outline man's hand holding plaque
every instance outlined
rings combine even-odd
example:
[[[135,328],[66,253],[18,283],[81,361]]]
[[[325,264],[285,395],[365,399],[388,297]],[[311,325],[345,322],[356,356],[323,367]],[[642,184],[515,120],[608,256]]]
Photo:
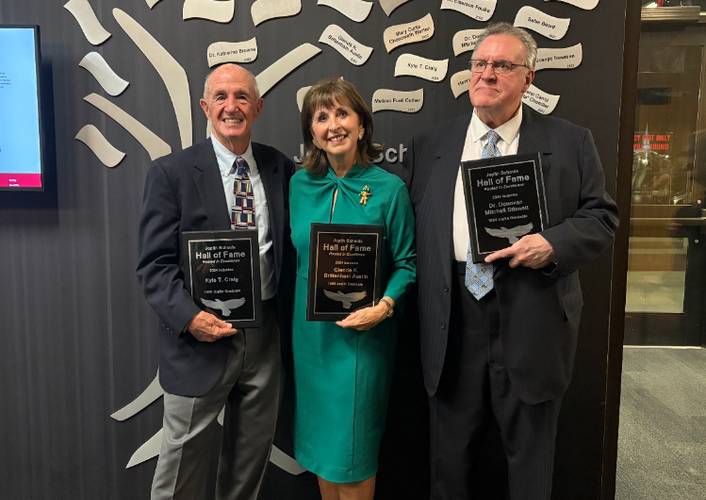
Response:
[[[187,325],[187,329],[195,338],[201,342],[213,342],[221,338],[227,337],[238,333],[238,331],[229,323],[220,319],[212,314],[205,311],[201,311],[192,318]]]
[[[513,268],[520,266],[527,267],[534,269],[542,269],[553,261],[555,254],[554,249],[542,235],[538,234],[532,234],[523,237],[511,246],[491,254],[485,258],[485,262],[489,263],[499,259],[508,258],[510,267]]]

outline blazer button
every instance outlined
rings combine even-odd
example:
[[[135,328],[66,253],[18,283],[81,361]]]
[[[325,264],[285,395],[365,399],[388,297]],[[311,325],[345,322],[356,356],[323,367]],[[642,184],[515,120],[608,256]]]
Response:
[[[444,290],[445,292],[449,292],[449,288],[448,286],[444,286]]]
[[[447,323],[443,322],[441,324],[441,329],[444,330],[446,329],[446,324]]]

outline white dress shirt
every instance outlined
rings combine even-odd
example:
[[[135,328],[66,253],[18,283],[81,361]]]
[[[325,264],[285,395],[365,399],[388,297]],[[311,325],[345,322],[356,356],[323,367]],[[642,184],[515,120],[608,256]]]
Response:
[[[453,223],[453,239],[455,260],[466,262],[469,242],[469,232],[466,203],[461,171],[459,167],[454,194]],[[488,141],[487,133],[491,129],[479,119],[475,109],[467,130],[461,161],[476,160],[481,158],[482,152]],[[519,139],[519,131],[522,120],[522,104],[516,114],[508,121],[494,130],[500,137],[497,146],[502,156],[517,154]]]
[[[276,296],[277,288],[274,275],[274,266],[273,243],[269,226],[269,211],[265,192],[256,161],[252,152],[252,143],[248,144],[246,151],[241,155],[236,155],[220,143],[215,137],[211,135],[211,140],[218,163],[223,183],[224,193],[230,217],[230,212],[233,202],[233,193],[235,178],[235,171],[234,164],[238,156],[242,157],[247,163],[249,168],[249,177],[253,188],[254,198],[255,217],[258,235],[262,301]]]

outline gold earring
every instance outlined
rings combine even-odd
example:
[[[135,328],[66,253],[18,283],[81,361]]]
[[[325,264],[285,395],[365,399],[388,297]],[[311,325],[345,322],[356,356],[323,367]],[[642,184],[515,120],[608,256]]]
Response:
[[[359,134],[358,139],[360,142],[363,139],[364,135],[364,130],[361,130]]]

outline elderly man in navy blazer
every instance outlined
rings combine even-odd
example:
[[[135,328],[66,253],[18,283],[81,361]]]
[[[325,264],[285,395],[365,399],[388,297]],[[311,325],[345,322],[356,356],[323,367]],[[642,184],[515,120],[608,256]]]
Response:
[[[154,161],[147,173],[139,232],[140,255],[137,274],[146,298],[162,321],[160,332],[160,382],[164,390],[164,437],[152,487],[152,499],[195,499],[204,497],[211,453],[213,433],[219,413],[225,407],[224,429],[217,475],[217,499],[256,500],[274,435],[281,381],[280,331],[289,328],[292,273],[288,212],[288,187],[294,163],[273,147],[251,142],[251,129],[264,106],[253,75],[237,65],[227,64],[214,69],[207,78],[201,106],[212,125],[212,137],[197,145]],[[231,229],[231,212],[235,181],[243,179],[235,165],[244,167],[252,187],[258,236],[264,324],[262,328],[235,329],[228,323],[198,308],[185,288],[180,238],[183,231],[222,230]]]
[[[489,26],[478,42],[470,64],[472,75],[468,89],[473,111],[412,138],[405,161],[405,173],[417,220],[419,307],[423,372],[430,403],[431,436],[432,500],[472,499],[474,466],[488,423],[495,419],[499,426],[508,464],[509,490],[512,499],[550,499],[556,429],[561,400],[571,377],[583,300],[577,269],[597,257],[611,245],[618,222],[617,207],[605,191],[601,164],[590,131],[560,119],[540,115],[522,104],[522,96],[533,80],[537,45],[527,32],[503,22]],[[549,227],[487,257],[486,262],[477,267],[468,261],[469,233],[460,162],[479,158],[540,152],[547,197]]]

